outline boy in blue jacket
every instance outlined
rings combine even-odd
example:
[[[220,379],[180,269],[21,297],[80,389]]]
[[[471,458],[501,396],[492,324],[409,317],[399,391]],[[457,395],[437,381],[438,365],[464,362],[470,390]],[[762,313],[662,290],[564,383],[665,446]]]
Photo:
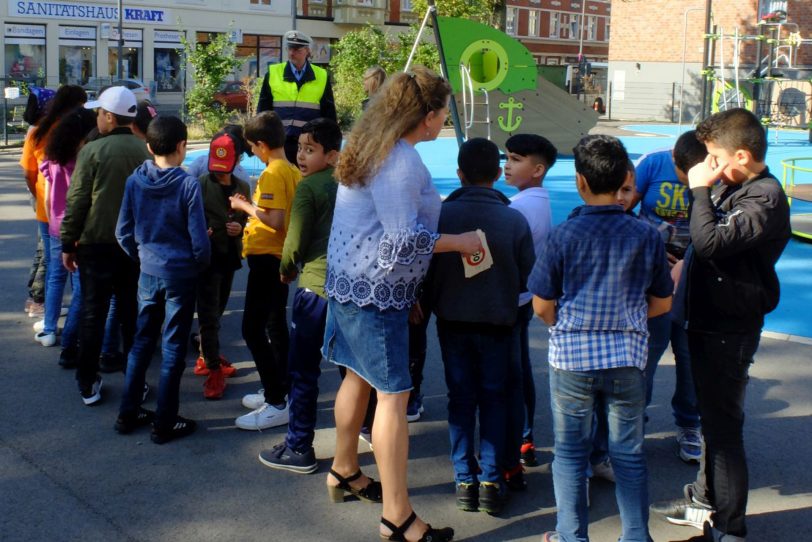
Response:
[[[127,180],[116,231],[116,239],[129,257],[140,262],[139,292],[137,329],[133,346],[129,353],[124,392],[115,429],[122,435],[153,422],[152,441],[158,445],[191,434],[196,428],[195,422],[178,416],[178,402],[180,381],[185,365],[187,343],[194,315],[198,270],[205,268],[210,259],[210,246],[199,182],[180,167],[186,155],[187,128],[179,118],[161,116],[152,121],[147,131],[147,145],[155,157],[136,169]],[[156,413],[140,407],[145,377],[162,325],[165,325],[162,341],[162,362]]]

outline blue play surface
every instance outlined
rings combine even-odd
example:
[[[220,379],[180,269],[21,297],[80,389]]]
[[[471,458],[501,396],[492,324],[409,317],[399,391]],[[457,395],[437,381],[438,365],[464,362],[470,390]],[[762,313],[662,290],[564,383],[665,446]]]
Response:
[[[792,238],[777,266],[782,289],[781,301],[777,309],[767,316],[765,330],[773,332],[812,338],[812,319],[807,311],[812,310],[812,243]],[[432,175],[439,192],[444,196],[460,186],[456,171],[457,144],[455,138],[441,138],[433,142],[418,144],[417,149]],[[545,179],[544,186],[550,191],[554,224],[563,221],[572,209],[582,203],[574,186],[574,165],[572,157],[560,157]],[[629,125],[622,128],[636,135],[620,138],[626,146],[631,158],[635,161],[647,153],[672,147],[678,134],[677,125]],[[809,142],[807,132],[770,130],[767,161],[771,171],[780,181],[783,171],[781,161],[790,158],[812,158],[812,146]],[[258,176],[264,166],[255,158],[245,158],[241,164],[251,175]],[[812,204],[796,201],[792,202],[792,212],[812,213]],[[509,196],[517,193],[515,189],[507,185],[502,177],[495,186]],[[207,150],[191,151],[187,158],[189,162]],[[796,182],[812,182],[812,174],[806,174],[808,178],[796,177]]]

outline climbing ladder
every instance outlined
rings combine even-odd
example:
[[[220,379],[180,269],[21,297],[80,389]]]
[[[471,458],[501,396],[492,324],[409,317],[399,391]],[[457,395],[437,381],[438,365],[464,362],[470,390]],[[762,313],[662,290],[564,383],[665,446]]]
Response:
[[[462,88],[463,110],[463,119],[465,138],[469,139],[469,130],[476,124],[485,124],[487,131],[487,139],[491,140],[491,122],[489,97],[488,92],[484,89],[477,89],[484,97],[484,101],[476,101],[477,90],[474,88],[473,83],[468,66],[460,64],[460,69]],[[476,114],[477,106],[484,106],[484,120],[476,120]]]

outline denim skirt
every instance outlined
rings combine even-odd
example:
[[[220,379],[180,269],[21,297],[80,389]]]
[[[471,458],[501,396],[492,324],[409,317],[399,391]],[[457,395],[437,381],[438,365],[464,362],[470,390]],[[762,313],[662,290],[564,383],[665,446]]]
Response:
[[[353,371],[367,382],[376,390],[383,393],[401,393],[412,389],[412,380],[409,372],[408,309],[399,310],[393,309],[381,310],[373,305],[361,307],[351,302],[341,303],[331,298],[328,302],[328,308],[323,351],[324,357],[329,361]]]

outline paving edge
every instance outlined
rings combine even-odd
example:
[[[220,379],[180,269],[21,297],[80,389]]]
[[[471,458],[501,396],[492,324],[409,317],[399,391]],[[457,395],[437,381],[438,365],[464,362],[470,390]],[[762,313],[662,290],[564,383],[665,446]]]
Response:
[[[762,337],[777,340],[781,340],[794,343],[808,345],[812,346],[812,338],[798,335],[794,335],[783,333],[768,331],[763,331],[761,334]]]

